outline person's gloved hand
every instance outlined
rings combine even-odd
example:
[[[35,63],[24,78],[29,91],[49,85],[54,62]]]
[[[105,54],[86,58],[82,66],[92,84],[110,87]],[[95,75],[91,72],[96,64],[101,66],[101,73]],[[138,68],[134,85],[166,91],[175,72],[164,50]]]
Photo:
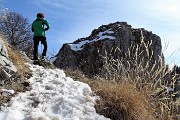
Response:
[[[43,29],[46,31],[49,29],[47,28]]]

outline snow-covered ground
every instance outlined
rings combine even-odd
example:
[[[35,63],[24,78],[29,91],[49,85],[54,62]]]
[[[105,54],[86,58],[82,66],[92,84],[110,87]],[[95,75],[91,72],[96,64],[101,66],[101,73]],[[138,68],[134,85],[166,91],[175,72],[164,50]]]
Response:
[[[92,91],[90,87],[86,84],[78,81],[74,81],[74,80],[68,77],[66,77],[63,71],[59,69],[45,69],[42,67],[34,65],[30,65],[30,67],[33,72],[33,76],[29,80],[32,86],[32,90],[24,93],[19,93],[16,97],[12,98],[11,102],[9,107],[4,107],[0,113],[0,120],[111,120],[109,119],[104,117],[104,116],[97,114],[94,107],[95,101],[98,97],[96,96],[91,96]]]

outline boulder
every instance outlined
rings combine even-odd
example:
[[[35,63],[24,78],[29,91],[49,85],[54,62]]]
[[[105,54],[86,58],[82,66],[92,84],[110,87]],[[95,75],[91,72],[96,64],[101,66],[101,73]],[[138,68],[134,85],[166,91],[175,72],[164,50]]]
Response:
[[[0,72],[0,80],[7,79],[10,77],[11,77],[11,75],[17,72],[17,69],[16,68],[13,64],[9,58],[8,53],[7,47],[6,46],[3,40],[0,38],[0,69],[1,67]]]

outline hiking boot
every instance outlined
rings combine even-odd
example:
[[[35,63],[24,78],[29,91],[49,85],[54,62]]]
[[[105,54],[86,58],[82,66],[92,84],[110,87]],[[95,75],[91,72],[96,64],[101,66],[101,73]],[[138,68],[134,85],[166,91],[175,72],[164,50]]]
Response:
[[[42,56],[42,61],[45,61],[46,59],[46,57],[44,56]]]
[[[39,60],[34,60],[33,64],[38,65],[39,64]]]

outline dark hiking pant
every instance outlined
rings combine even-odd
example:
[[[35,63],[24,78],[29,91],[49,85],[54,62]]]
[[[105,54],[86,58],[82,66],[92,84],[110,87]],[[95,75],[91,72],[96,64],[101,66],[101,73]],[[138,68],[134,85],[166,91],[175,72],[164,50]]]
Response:
[[[47,48],[47,46],[46,37],[42,36],[34,36],[33,41],[34,39],[34,60],[38,60],[38,47],[40,40],[42,45],[43,44],[44,47],[43,50],[42,56],[46,56]]]

